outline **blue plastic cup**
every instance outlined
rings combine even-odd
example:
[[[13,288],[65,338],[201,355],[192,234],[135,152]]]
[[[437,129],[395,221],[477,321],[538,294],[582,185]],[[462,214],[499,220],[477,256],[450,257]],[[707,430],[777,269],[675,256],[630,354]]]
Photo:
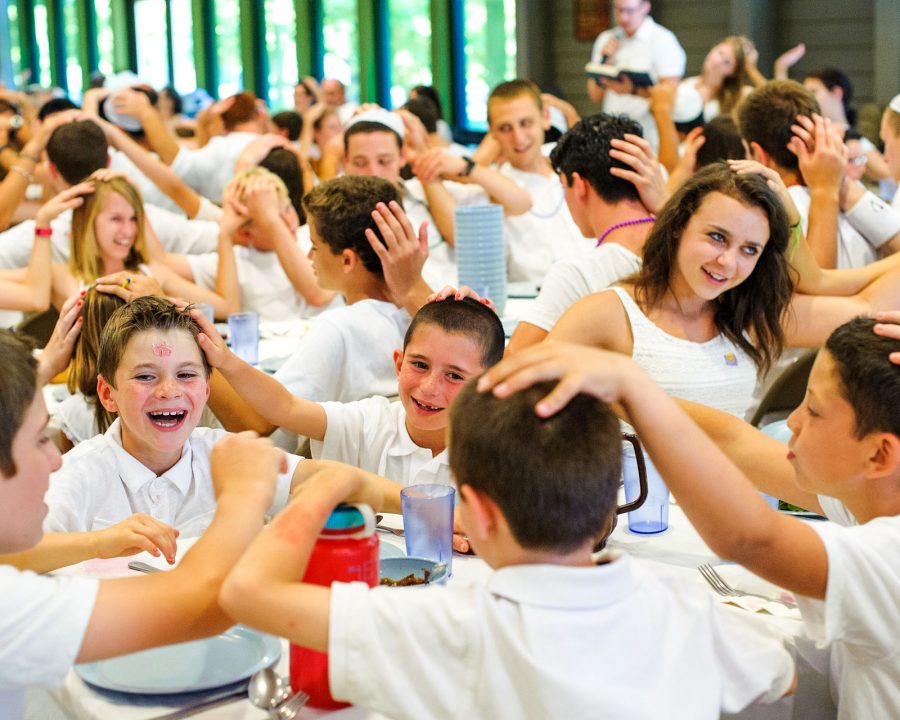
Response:
[[[452,568],[452,547],[455,489],[450,486],[434,484],[420,484],[404,488],[401,492],[401,500],[407,555],[447,563],[449,572]]]
[[[630,532],[640,534],[654,534],[664,532],[668,527],[669,491],[649,457],[645,455],[648,490],[648,497],[640,507],[628,513],[628,528]],[[640,491],[637,466],[633,448],[627,444],[623,448],[623,477],[626,502],[631,502],[639,496]]]
[[[214,311],[214,307],[212,304],[204,303],[198,303],[193,306],[198,310],[208,319],[210,323],[215,323]]]
[[[231,348],[238,357],[253,365],[258,364],[259,342],[259,315],[254,312],[241,312],[228,315],[228,326]]]

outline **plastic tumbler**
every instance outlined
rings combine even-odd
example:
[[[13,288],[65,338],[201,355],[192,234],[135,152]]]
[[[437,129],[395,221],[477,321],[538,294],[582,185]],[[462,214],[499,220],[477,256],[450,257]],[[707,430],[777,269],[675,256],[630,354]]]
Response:
[[[420,484],[404,488],[401,492],[401,500],[407,555],[447,563],[449,572],[452,568],[452,548],[455,490],[452,486],[433,484]]]
[[[193,306],[198,310],[208,319],[210,323],[215,323],[214,308],[212,304],[204,303],[198,303]]]
[[[259,336],[259,315],[254,312],[241,312],[228,315],[228,329],[232,350],[240,358],[253,365],[258,364]]]
[[[644,503],[636,509],[628,513],[628,528],[630,532],[640,534],[653,534],[665,531],[668,527],[669,495],[668,489],[649,457],[645,455],[648,495]],[[638,497],[640,492],[636,459],[633,447],[629,445],[623,445],[623,478],[626,501],[631,501]]]
[[[499,205],[493,204],[460,206],[454,210],[454,231],[459,284],[486,290],[486,293],[478,293],[493,300],[499,315],[503,314],[507,298],[503,208]]]

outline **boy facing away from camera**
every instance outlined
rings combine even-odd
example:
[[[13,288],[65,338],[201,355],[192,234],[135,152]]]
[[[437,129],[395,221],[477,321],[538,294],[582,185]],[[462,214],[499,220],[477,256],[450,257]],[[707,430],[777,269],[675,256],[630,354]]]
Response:
[[[329,654],[331,695],[397,718],[593,717],[598,718],[719,718],[720,710],[735,711],[755,700],[774,701],[793,687],[793,663],[781,644],[759,634],[752,618],[721,607],[701,586],[677,578],[653,576],[631,558],[605,553],[596,561],[591,550],[615,510],[620,474],[621,439],[615,414],[603,403],[583,394],[550,421],[535,416],[533,405],[550,388],[545,385],[503,400],[476,391],[472,381],[455,397],[450,426],[450,462],[460,494],[459,519],[475,550],[495,571],[484,586],[455,584],[413,590],[338,583],[328,588],[295,582],[303,575],[317,537],[335,504],[345,501],[382,505],[381,491],[350,468],[331,468],[313,476],[297,498],[250,547],[227,580],[219,599],[237,620]]]

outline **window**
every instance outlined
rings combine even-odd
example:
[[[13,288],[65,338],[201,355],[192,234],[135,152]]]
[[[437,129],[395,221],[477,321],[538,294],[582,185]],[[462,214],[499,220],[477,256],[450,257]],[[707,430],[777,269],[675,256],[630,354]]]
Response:
[[[358,101],[360,97],[359,76],[359,36],[357,23],[358,15],[357,0],[329,0],[323,3],[324,65],[324,78],[336,78],[345,84],[347,100]]]
[[[42,87],[52,87],[50,44],[49,43],[49,21],[46,0],[35,0],[33,8],[34,14],[34,27],[38,53],[38,77],[33,79]]]
[[[473,130],[483,130],[487,128],[487,98],[492,88],[504,80],[513,79],[516,74],[515,0],[465,0],[464,11],[465,24],[466,98],[465,109],[466,121],[464,125]]]
[[[138,76],[154,88],[160,88],[169,84],[169,74],[167,52],[167,37],[166,4],[165,0],[138,0],[134,5],[136,51]]]
[[[286,109],[293,109],[293,89],[298,81],[296,38],[296,21],[294,0],[265,0],[264,12],[265,40],[268,73],[267,82],[269,107],[275,112]]]
[[[243,85],[240,26],[240,9],[238,0],[215,0],[215,26],[216,52],[218,73],[217,82],[217,93],[220,98],[228,97],[242,91]]]
[[[94,3],[95,13],[98,66],[98,71],[109,77],[114,71],[114,39],[112,21],[111,3],[100,0]]]
[[[80,101],[83,89],[83,76],[82,63],[79,51],[80,25],[76,0],[64,0],[62,8],[65,45],[65,72],[66,84],[70,98],[76,102]]]
[[[393,107],[399,107],[406,102],[409,89],[417,85],[432,85],[431,33],[430,0],[390,0],[389,8],[390,56],[392,60],[391,68],[390,99]]]
[[[197,86],[193,44],[192,0],[170,0],[171,36],[173,66],[172,71],[174,88],[179,94],[183,95],[194,91]]]

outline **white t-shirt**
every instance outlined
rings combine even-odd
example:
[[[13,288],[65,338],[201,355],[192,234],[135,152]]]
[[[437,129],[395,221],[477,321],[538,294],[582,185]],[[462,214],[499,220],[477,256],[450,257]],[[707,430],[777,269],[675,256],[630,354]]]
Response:
[[[508,278],[510,282],[529,282],[540,285],[553,263],[559,260],[579,258],[591,249],[595,241],[584,238],[571,216],[565,199],[563,186],[557,174],[552,172],[546,175],[514,169],[508,162],[497,168],[501,174],[513,180],[530,193],[533,203],[532,208],[524,214],[504,217],[504,230],[508,251]]]
[[[704,589],[681,578],[653,576],[633,559],[624,556],[594,568],[547,565],[522,565],[500,568],[482,585],[449,585],[411,590],[333,583],[329,629],[329,678],[333,696],[396,718],[579,718],[699,720],[719,718],[720,710],[737,711],[759,697],[770,703],[783,695],[793,680],[793,662],[781,643],[763,635],[755,617],[720,606]]]
[[[171,164],[172,170],[197,192],[215,202],[219,202],[225,187],[234,174],[236,161],[241,152],[253,141],[259,138],[259,134],[251,132],[231,132],[227,134],[212,137],[204,147],[197,149],[181,148]]]
[[[273,321],[312,316],[322,310],[310,305],[295,289],[283,268],[276,251],[261,251],[249,247],[235,245],[234,252],[240,289],[241,310],[257,312],[262,320]],[[196,285],[214,290],[218,265],[218,252],[213,252],[200,255],[186,255]],[[309,238],[308,226],[304,225],[296,232],[300,250],[305,256],[311,246]]]
[[[699,343],[670,335],[653,323],[643,312],[631,296],[622,287],[612,287],[606,292],[614,292],[619,298],[628,316],[633,338],[632,357],[669,395],[702,404],[743,418],[751,402],[757,375],[756,366],[745,352],[721,334],[706,342]]]
[[[196,427],[184,447],[181,458],[172,468],[159,477],[126,451],[121,444],[120,421],[118,417],[106,432],[79,444],[64,456],[62,469],[51,474],[49,488],[45,498],[49,511],[44,522],[44,532],[66,532],[100,530],[115,524],[138,512],[147,514],[181,531],[181,538],[201,536],[212,520],[216,504],[210,468],[210,452],[213,444],[227,433],[223,430]],[[301,458],[288,454],[288,472],[279,475],[273,508],[277,511],[287,503],[292,475]]]
[[[847,213],[838,213],[838,230],[836,268],[841,269],[860,267],[870,264],[878,259],[877,249],[883,242],[900,229],[900,213],[892,213],[889,206],[868,193]],[[880,242],[864,237],[853,225],[851,219],[855,208],[872,198],[884,206],[884,222],[895,230]],[[800,214],[804,233],[808,233],[809,209],[811,203],[808,186],[792,185],[788,190]]]
[[[330,309],[317,317],[290,357],[274,376],[293,394],[315,402],[331,401],[350,402],[374,395],[392,396],[397,394],[397,382],[392,352],[403,347],[403,338],[411,320],[407,312],[388,302],[371,299],[366,299],[348,306]]]
[[[310,441],[313,458],[339,461],[388,478],[402,485],[427,484],[453,485],[449,467],[447,449],[433,457],[431,450],[416,445],[410,437],[406,425],[406,412],[401,402],[391,402],[385,397],[378,396],[348,403],[330,402],[322,403],[327,415],[327,426],[324,441]]]
[[[686,64],[686,54],[673,32],[657,24],[649,15],[643,21],[635,33],[629,38],[619,26],[602,32],[594,42],[591,55],[591,62],[600,62],[603,48],[611,38],[616,38],[619,48],[609,61],[620,67],[649,72],[657,77],[683,77]],[[649,100],[629,93],[622,95],[607,89],[603,97],[602,110],[607,113],[627,115],[642,125],[644,136],[655,150],[658,146],[658,133],[654,119],[649,110]]]
[[[109,169],[122,172],[138,187],[142,198],[145,203],[150,203],[174,213],[184,214],[180,207],[135,165],[133,161],[124,153],[110,147],[109,152],[110,160]],[[159,159],[155,153],[150,153],[154,158]]]
[[[589,252],[582,258],[575,260],[569,259],[557,261],[546,275],[538,297],[528,308],[522,320],[549,332],[565,311],[581,298],[605,289],[614,283],[638,271],[641,266],[641,258],[620,244],[609,242]]]
[[[818,532],[825,546],[828,560],[828,577],[825,601],[797,596],[807,634],[822,646],[830,646],[830,678],[838,709],[838,720],[862,718],[894,718],[900,706],[900,607],[897,600],[900,595],[900,516],[880,517],[859,526],[848,509],[835,499],[820,496],[819,501],[832,523],[809,523]]]
[[[0,719],[24,718],[24,688],[31,685],[60,686],[74,663],[83,641],[99,587],[99,580],[80,577],[48,577],[20,571],[10,566],[0,564]]]

